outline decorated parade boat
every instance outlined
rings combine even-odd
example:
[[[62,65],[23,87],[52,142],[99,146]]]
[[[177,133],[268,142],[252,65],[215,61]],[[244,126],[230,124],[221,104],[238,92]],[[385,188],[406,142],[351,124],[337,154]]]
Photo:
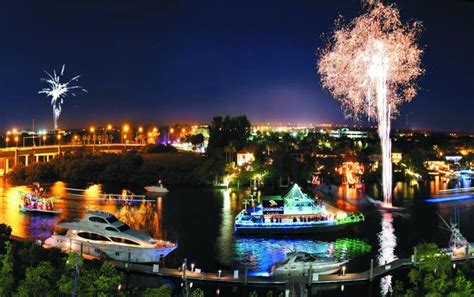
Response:
[[[50,214],[58,214],[62,213],[62,210],[55,207],[55,202],[59,199],[56,197],[46,196],[44,189],[39,186],[38,184],[34,184],[34,187],[32,191],[27,193],[23,193],[21,197],[21,201],[19,207],[21,212],[30,212]]]
[[[262,202],[256,206],[252,198],[252,205],[243,210],[236,216],[234,225],[236,233],[243,234],[281,234],[330,232],[340,230],[351,224],[364,221],[364,217],[362,213],[351,214],[333,207],[319,199],[314,199],[303,193],[298,185],[294,184],[283,196],[276,196],[262,197]]]

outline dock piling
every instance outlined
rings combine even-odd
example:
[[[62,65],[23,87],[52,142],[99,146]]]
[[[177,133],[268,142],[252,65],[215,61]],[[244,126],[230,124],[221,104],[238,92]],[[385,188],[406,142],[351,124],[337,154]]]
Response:
[[[309,287],[311,287],[312,283],[312,267],[311,265],[308,271],[308,280],[307,282]]]
[[[417,250],[416,246],[412,249],[414,250],[413,255],[413,261],[412,261],[414,266],[416,266],[417,256]]]
[[[373,258],[372,260],[371,258],[370,264],[369,279],[370,282],[372,282],[373,278],[374,262]]]
[[[249,268],[245,267],[244,272],[244,286],[247,286],[248,280],[248,269]]]

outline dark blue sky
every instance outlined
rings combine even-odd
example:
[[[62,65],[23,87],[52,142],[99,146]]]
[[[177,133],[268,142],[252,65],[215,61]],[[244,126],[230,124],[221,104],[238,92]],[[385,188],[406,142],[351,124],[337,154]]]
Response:
[[[61,128],[113,122],[133,121],[138,123],[207,122],[216,114],[247,114],[252,122],[340,123],[345,121],[338,103],[322,90],[315,68],[316,49],[324,44],[321,35],[331,31],[335,17],[339,14],[351,19],[361,11],[360,0],[308,1],[249,1],[111,0],[16,0],[3,3],[0,13],[0,32],[2,43],[0,50],[0,97],[2,101],[0,112],[0,127],[29,126],[33,117],[39,127],[52,128],[52,117],[48,99],[36,92],[44,85],[39,81],[43,70],[58,69],[66,63],[66,77],[82,73],[81,83],[89,93],[66,98],[60,123]],[[412,103],[405,104],[395,125],[400,127],[474,131],[472,87],[474,83],[474,3],[459,1],[396,1],[404,19],[417,19],[423,21],[425,28],[420,41],[425,48],[423,63],[427,73],[420,81],[421,91]]]

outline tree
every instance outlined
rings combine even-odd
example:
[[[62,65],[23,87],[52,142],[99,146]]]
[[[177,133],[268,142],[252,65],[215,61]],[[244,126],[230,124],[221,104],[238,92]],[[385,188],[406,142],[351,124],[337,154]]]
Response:
[[[397,282],[394,290],[395,296],[449,296],[453,297],[458,296],[472,296],[474,292],[472,281],[467,278],[461,268],[455,269],[452,264],[449,255],[445,254],[437,245],[432,244],[421,244],[417,246],[418,260],[418,265],[410,270],[408,275],[409,287],[406,291],[402,282]]]
[[[3,254],[5,250],[6,245],[5,242],[8,241],[11,235],[12,229],[11,227],[5,224],[0,224],[0,254]]]
[[[118,289],[122,279],[122,274],[117,271],[111,264],[107,263],[102,264],[99,270],[89,268],[84,265],[83,258],[73,252],[68,255],[66,262],[66,270],[61,277],[57,284],[60,293],[64,295],[69,295],[73,292],[76,275],[76,266],[79,273],[78,280],[76,286],[76,294],[79,296],[97,296],[101,297],[110,296],[122,296]]]
[[[212,155],[215,154],[222,154],[224,147],[228,146],[232,143],[237,151],[245,147],[250,134],[251,123],[246,116],[239,116],[233,117],[227,116],[224,118],[220,116],[214,117],[209,126],[209,133],[208,154]]]
[[[99,297],[114,296],[118,296],[118,288],[122,280],[122,275],[117,271],[115,267],[108,263],[104,263],[101,267],[97,276],[94,282],[95,292]]]
[[[202,133],[198,133],[200,134],[191,135],[189,139],[189,140],[194,147],[196,147],[202,145],[204,142],[204,137]]]
[[[164,285],[159,288],[149,288],[144,291],[141,295],[143,297],[171,297],[171,289],[169,286],[165,285]]]
[[[204,291],[202,289],[198,288],[192,291],[190,296],[193,297],[204,297]]]
[[[38,266],[34,267],[29,267],[26,271],[25,278],[20,282],[17,293],[17,297],[42,296],[46,297],[49,296],[54,296],[55,286],[53,286],[54,282],[54,269],[50,262],[41,261]]]
[[[6,240],[5,245],[5,254],[1,256],[0,282],[0,297],[11,296],[13,289],[14,280],[13,271],[13,263],[12,246],[10,242]]]

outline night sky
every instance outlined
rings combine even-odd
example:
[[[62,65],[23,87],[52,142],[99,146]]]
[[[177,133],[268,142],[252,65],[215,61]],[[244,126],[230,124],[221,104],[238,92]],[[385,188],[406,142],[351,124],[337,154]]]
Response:
[[[322,33],[330,33],[338,13],[350,19],[361,11],[360,0],[308,1],[254,1],[108,0],[16,0],[3,3],[0,12],[0,32],[2,43],[0,50],[0,96],[2,104],[0,111],[0,129],[31,126],[31,119],[35,119],[37,128],[52,128],[52,112],[47,97],[36,92],[45,86],[40,80],[44,70],[60,69],[66,63],[66,78],[82,73],[81,83],[89,93],[66,98],[59,124],[63,128],[129,121],[137,123],[209,122],[214,114],[247,114],[253,123],[354,123],[345,120],[338,103],[322,88],[316,72],[317,48],[323,46]],[[421,90],[413,102],[404,104],[395,126],[401,128],[424,128],[438,130],[474,131],[474,102],[472,94],[474,83],[474,3],[459,1],[404,0],[396,2],[404,20],[415,19],[423,21],[425,28],[419,39],[425,50],[423,61],[426,73],[419,82]]]

